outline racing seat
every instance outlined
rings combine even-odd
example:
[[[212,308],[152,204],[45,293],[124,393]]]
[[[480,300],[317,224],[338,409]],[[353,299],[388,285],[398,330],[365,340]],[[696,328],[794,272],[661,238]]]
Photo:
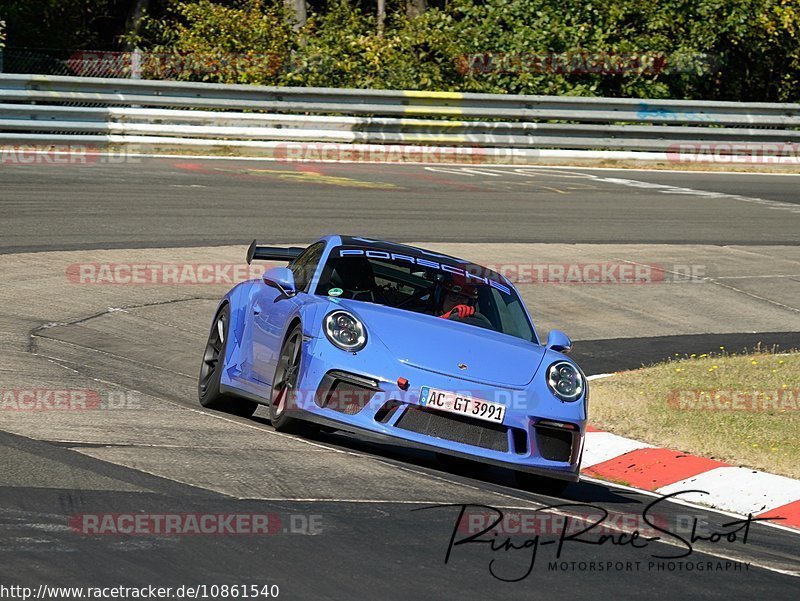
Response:
[[[349,257],[337,259],[332,273],[331,280],[332,287],[340,287],[351,299],[383,304],[383,297],[376,284],[373,269],[367,257]]]

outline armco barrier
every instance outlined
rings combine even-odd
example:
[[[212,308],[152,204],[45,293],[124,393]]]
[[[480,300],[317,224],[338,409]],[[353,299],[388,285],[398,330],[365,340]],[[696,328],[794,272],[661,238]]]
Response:
[[[0,143],[51,143],[124,144],[207,147],[220,146],[259,148],[275,142],[320,142],[361,144],[443,146],[515,150],[555,149],[566,150],[600,150],[669,153],[679,146],[712,145],[729,154],[751,154],[753,145],[770,144],[797,146],[800,142],[800,104],[783,104],[472,94],[381,90],[297,88],[30,75],[0,74]]]

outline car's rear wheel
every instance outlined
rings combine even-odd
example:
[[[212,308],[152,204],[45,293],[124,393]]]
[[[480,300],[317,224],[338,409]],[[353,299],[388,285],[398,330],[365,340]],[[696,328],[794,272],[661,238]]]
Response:
[[[570,483],[569,481],[535,475],[527,472],[517,471],[515,473],[516,481],[519,487],[532,492],[539,493],[551,496],[557,496],[561,495]]]
[[[297,388],[302,356],[302,327],[297,323],[287,335],[280,352],[272,387],[270,402],[270,418],[273,426],[276,430],[284,432],[297,432],[305,428],[307,424],[289,415],[296,407]]]
[[[227,394],[221,393],[220,386],[228,337],[230,318],[230,306],[226,303],[219,311],[214,321],[203,356],[198,383],[198,395],[200,404],[207,408],[226,412],[245,417],[251,417],[259,404],[254,402]]]

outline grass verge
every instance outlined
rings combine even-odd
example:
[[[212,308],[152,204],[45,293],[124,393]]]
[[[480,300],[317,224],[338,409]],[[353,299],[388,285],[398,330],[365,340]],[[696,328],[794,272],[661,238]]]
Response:
[[[800,479],[800,352],[730,355],[720,348],[720,354],[683,357],[676,357],[667,362],[601,379],[590,384],[590,423],[598,428],[655,445]]]

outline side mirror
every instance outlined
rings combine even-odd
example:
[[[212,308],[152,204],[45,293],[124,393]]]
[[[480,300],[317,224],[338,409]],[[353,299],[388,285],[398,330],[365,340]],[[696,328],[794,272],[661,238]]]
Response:
[[[274,267],[264,272],[262,278],[265,284],[276,288],[284,295],[288,297],[294,296],[297,292],[294,279],[293,273],[289,268],[283,267]]]
[[[566,354],[572,351],[572,341],[565,333],[559,330],[551,330],[548,335],[545,346],[549,349]]]

